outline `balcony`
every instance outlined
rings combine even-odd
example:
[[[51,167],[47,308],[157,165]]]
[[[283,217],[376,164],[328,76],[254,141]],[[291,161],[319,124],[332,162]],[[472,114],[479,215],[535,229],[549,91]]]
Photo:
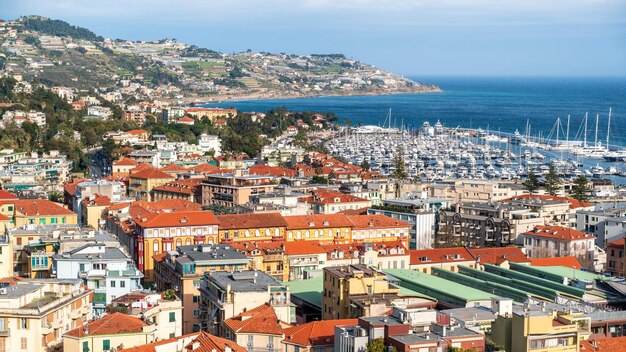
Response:
[[[293,259],[289,261],[290,266],[313,265],[317,265],[319,264],[319,260],[317,259]]]
[[[42,335],[46,335],[50,334],[54,332],[54,329],[51,324],[49,324],[46,326],[41,328],[41,331]]]
[[[7,327],[2,327],[4,328],[0,329],[0,337],[9,337],[10,335],[10,329]]]
[[[71,311],[69,315],[72,320],[75,320],[81,318],[83,314],[80,308],[72,311]]]

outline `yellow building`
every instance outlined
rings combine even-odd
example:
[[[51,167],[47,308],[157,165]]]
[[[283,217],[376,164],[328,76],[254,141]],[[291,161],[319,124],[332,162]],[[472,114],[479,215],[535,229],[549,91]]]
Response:
[[[64,351],[88,352],[104,352],[143,345],[155,342],[158,335],[158,326],[154,325],[149,325],[140,319],[123,313],[116,312],[105,316],[76,328],[63,335],[63,347]]]
[[[386,280],[386,275],[375,270],[366,265],[360,264],[324,268],[323,293],[323,305],[322,320],[355,318],[360,316],[379,315],[385,314],[386,310],[381,312],[375,311],[373,297],[385,295],[389,295],[393,296],[399,294],[399,288],[390,286]],[[364,302],[358,298],[367,297],[369,302],[367,307],[358,307]],[[352,304],[358,300],[361,304]],[[379,308],[385,309],[385,305]]]
[[[280,282],[289,281],[289,266],[288,257],[286,253],[285,246],[283,241],[247,241],[233,243],[230,245],[251,259],[250,269],[262,271]]]
[[[152,191],[154,187],[162,185],[175,180],[173,176],[154,168],[148,168],[141,171],[130,173],[128,190],[129,196],[139,200],[152,201]]]
[[[93,291],[85,288],[80,280],[51,281],[47,279],[43,281],[32,280],[28,282],[16,281],[0,293],[0,351],[26,351],[41,352],[54,350],[61,347],[62,335],[67,331],[81,325],[86,321],[90,320],[92,315],[91,296]],[[74,351],[83,351],[79,349]],[[65,349],[69,351],[75,350]]]
[[[56,240],[41,240],[39,241],[34,241],[25,246],[23,251],[21,251],[21,256],[23,256],[25,260],[20,260],[21,263],[26,263],[27,274],[29,278],[47,278],[51,277],[52,267],[53,262],[52,258],[57,252],[60,243]]]
[[[321,243],[351,243],[351,231],[353,224],[345,214],[317,214],[315,215],[307,215],[287,216],[283,217],[287,224],[285,240],[289,242],[294,241],[318,241]]]
[[[402,242],[405,248],[409,248],[409,232],[412,224],[402,221],[380,214],[376,215],[358,215],[348,216],[349,220],[353,223],[351,234],[351,238],[352,242]]]
[[[152,281],[153,277],[154,262],[153,256],[173,250],[183,245],[211,244],[219,242],[218,227],[218,221],[211,211],[183,211],[168,213],[149,213],[141,215],[133,219],[135,227],[131,252],[140,270],[144,273],[146,281]]]
[[[94,197],[87,198],[82,201],[80,205],[81,209],[81,224],[84,226],[88,226],[94,229],[99,229],[103,218],[103,214],[108,207],[112,204],[108,196],[95,195]]]
[[[491,338],[496,344],[504,347],[506,351],[513,352],[539,351],[546,352],[552,351],[559,352],[577,352],[581,341],[589,337],[591,323],[590,318],[581,313],[548,312],[544,307],[516,307],[504,314],[500,314],[492,324],[491,331]]]
[[[21,200],[4,200],[0,201],[0,214],[9,218],[9,227],[21,227],[25,225],[69,224],[77,224],[77,214],[65,208],[60,204],[44,199],[23,199]]]
[[[283,239],[287,224],[280,213],[260,213],[256,214],[236,214],[220,215],[216,216],[219,223],[219,237],[220,241],[233,242],[262,241],[270,241],[273,239]]]

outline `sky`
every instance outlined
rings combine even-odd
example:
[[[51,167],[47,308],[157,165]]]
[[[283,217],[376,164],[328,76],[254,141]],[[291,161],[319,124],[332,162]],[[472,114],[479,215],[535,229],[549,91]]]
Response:
[[[151,40],[169,38],[224,52],[236,52],[246,50],[303,54],[318,53],[342,53],[352,58],[408,76],[626,76],[626,0],[262,0],[0,0],[0,18],[13,19],[23,15],[41,15],[85,27],[104,37],[137,40]]]

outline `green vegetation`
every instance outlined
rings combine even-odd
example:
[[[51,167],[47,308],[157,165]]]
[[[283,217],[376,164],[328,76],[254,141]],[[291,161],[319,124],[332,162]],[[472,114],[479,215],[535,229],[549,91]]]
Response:
[[[555,166],[551,164],[548,172],[545,176],[545,185],[544,185],[546,193],[555,196],[557,195],[561,188],[561,181],[556,171]]]
[[[536,193],[539,188],[539,181],[536,175],[532,169],[529,169],[527,178],[526,179],[523,183],[523,185],[527,191],[531,194],[532,194]]]
[[[103,41],[102,37],[97,35],[89,30],[81,27],[71,25],[66,22],[59,20],[53,20],[37,16],[23,17],[21,23],[25,29],[36,31],[53,36],[60,36],[71,37],[75,39],[82,39],[92,41]]]
[[[397,179],[401,180],[405,179],[409,176],[407,170],[406,172],[406,168],[404,160],[404,150],[403,146],[399,146],[399,147],[393,159],[393,165],[395,169],[393,172],[392,176]]]
[[[384,344],[384,342],[382,338],[377,338],[368,343],[366,351],[369,352],[385,352],[386,348]]]
[[[591,191],[589,185],[589,181],[586,176],[580,175],[574,180],[574,184],[572,190],[572,198],[576,199],[580,201],[587,201],[589,197]]]

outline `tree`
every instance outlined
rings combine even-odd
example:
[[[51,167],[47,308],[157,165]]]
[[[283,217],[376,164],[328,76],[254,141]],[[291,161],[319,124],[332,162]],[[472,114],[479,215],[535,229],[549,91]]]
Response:
[[[328,179],[327,178],[323,176],[316,175],[312,177],[310,181],[311,184],[326,184],[328,183]]]
[[[369,161],[365,160],[361,163],[360,167],[364,170],[367,171],[371,170],[370,169],[370,165]]]
[[[406,170],[406,168],[404,158],[404,150],[403,146],[399,146],[399,147],[394,157],[393,161],[393,165],[395,169],[393,173],[393,177],[397,179],[405,179],[409,176]]]
[[[367,345],[367,352],[383,352],[385,351],[385,347],[384,342],[382,338],[376,338]]]
[[[538,189],[539,187],[539,183],[538,179],[536,175],[532,169],[529,169],[528,175],[526,179],[523,183],[523,184],[526,189],[530,194],[534,194]]]
[[[556,171],[555,165],[551,164],[548,172],[545,176],[545,191],[549,194],[555,196],[557,195],[561,188],[561,181]]]
[[[584,201],[588,200],[590,191],[588,178],[584,175],[580,175],[574,180],[574,184],[572,190],[572,198],[576,199],[580,201]]]
[[[64,199],[64,195],[61,192],[57,191],[53,191],[48,194],[48,200],[53,201],[51,202],[63,203]]]

